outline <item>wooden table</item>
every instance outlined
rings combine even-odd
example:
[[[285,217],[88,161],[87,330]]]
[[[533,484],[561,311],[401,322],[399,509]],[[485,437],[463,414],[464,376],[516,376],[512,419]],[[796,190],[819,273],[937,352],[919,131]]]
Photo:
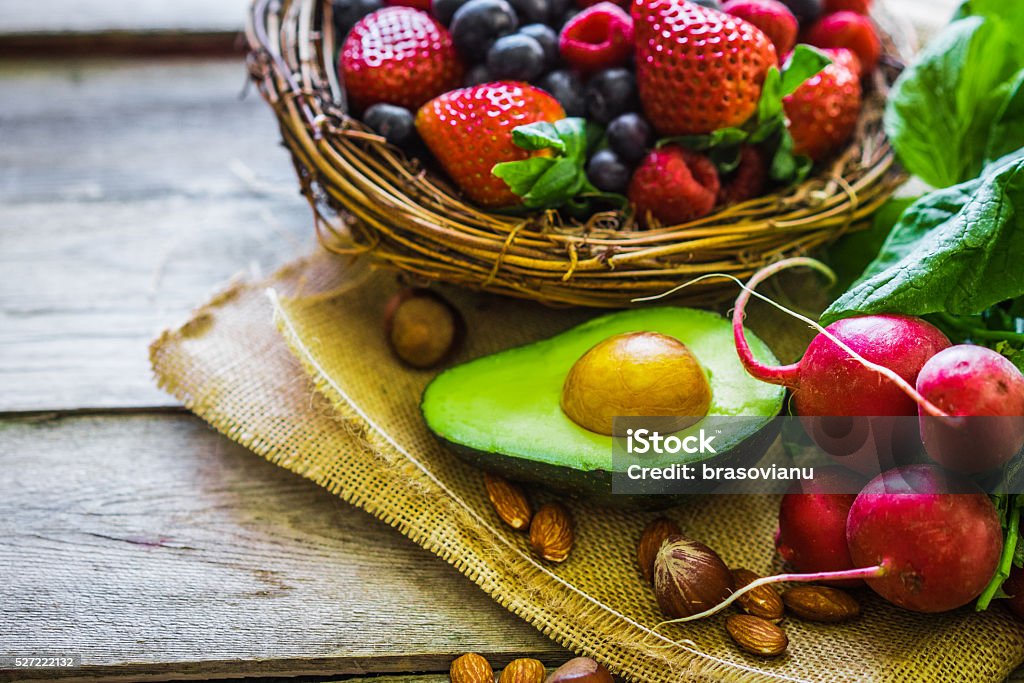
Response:
[[[453,656],[478,651],[496,664],[524,655],[556,665],[567,653],[497,605],[450,567],[374,519],[313,485],[254,456],[209,429],[154,386],[146,357],[147,343],[160,328],[181,320],[208,292],[240,270],[256,276],[312,248],[311,224],[269,110],[254,94],[241,98],[246,74],[238,53],[218,55],[231,47],[245,0],[216,3],[193,0],[137,2],[127,15],[103,0],[53,0],[47,3],[0,2],[0,246],[0,655],[57,654],[82,656],[84,666],[67,672],[78,679],[157,679],[387,674],[429,682],[440,680]],[[167,54],[176,44],[204,57]]]

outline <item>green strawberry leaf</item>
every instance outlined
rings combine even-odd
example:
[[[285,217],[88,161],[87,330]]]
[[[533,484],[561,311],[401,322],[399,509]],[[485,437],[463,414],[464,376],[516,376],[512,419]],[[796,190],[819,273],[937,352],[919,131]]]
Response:
[[[783,97],[793,94],[804,82],[820,73],[823,69],[832,63],[832,59],[825,53],[811,46],[803,44],[798,44],[784,66],[781,83],[781,93]]]
[[[704,151],[718,147],[739,145],[748,139],[750,133],[740,128],[730,127],[717,130],[707,135],[691,135],[670,137],[659,140],[656,145],[659,148],[669,144],[678,144],[688,149],[696,151]]]
[[[776,121],[783,113],[783,87],[782,76],[778,68],[774,67],[769,68],[762,87],[762,92],[758,104],[756,119],[758,127]]]
[[[584,170],[588,149],[604,136],[601,130],[588,125],[584,119],[575,117],[562,119],[553,123],[539,122],[517,127],[513,131],[513,142],[518,146],[529,151],[552,150],[552,155],[496,164],[491,172],[506,182],[511,191],[522,198],[525,206],[529,208],[558,208],[584,191],[595,189],[589,184]]]
[[[804,155],[795,155],[793,151],[794,141],[792,136],[784,126],[779,133],[771,163],[769,173],[772,180],[779,183],[788,184],[798,183],[805,179],[813,166],[812,160]]]
[[[557,160],[552,157],[533,157],[525,160],[499,163],[494,166],[492,173],[506,182],[512,192],[520,196],[526,195],[549,168],[555,164]]]
[[[542,121],[516,127],[513,131],[513,142],[522,149],[533,151],[548,149],[554,149],[563,153],[566,149],[566,143],[560,136],[555,126],[548,122]]]

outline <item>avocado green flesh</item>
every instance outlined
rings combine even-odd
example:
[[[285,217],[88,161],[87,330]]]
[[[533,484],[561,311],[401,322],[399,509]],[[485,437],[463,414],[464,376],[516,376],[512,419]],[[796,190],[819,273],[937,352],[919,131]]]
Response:
[[[693,309],[666,307],[625,311],[600,317],[548,339],[478,359],[440,373],[425,390],[421,408],[429,428],[440,438],[458,447],[585,471],[612,469],[612,438],[583,429],[565,415],[560,406],[562,385],[571,367],[587,350],[610,336],[633,332],[657,332],[676,338],[690,348],[707,373],[713,395],[708,416],[764,417],[763,421],[744,420],[743,433],[723,433],[714,444],[719,455],[742,442],[769,422],[781,409],[785,389],[755,380],[745,372],[735,352],[730,322],[715,313]],[[775,362],[774,356],[761,340],[748,333],[748,340],[756,357],[766,362]],[[667,461],[698,460],[706,456],[672,455]],[[682,436],[699,433],[702,422],[678,433]]]

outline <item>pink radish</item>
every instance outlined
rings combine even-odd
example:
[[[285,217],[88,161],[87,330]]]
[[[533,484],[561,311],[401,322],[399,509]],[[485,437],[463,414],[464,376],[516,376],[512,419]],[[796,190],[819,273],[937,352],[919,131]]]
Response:
[[[850,511],[847,526],[847,538],[853,563],[862,566],[886,564],[889,569],[883,576],[866,580],[869,586],[887,600],[902,607],[919,612],[942,612],[965,605],[979,596],[995,574],[1001,556],[1003,541],[1000,519],[994,504],[974,483],[945,474],[940,468],[929,465],[917,465],[891,470],[872,480],[859,494]]]
[[[922,413],[920,419],[920,435],[926,450],[933,460],[949,469],[966,474],[976,474],[1000,468],[1024,447],[1024,376],[1011,361],[993,350],[973,345],[957,345],[939,352],[924,365],[917,379],[917,389],[924,397],[949,414],[964,417],[958,421],[932,417]]]
[[[746,593],[763,585],[784,582],[813,582],[861,579],[889,602],[916,612],[941,612],[963,606],[979,596],[995,574],[1001,556],[1003,540],[999,514],[988,496],[968,480],[955,479],[934,465],[914,465],[887,471],[869,482],[856,498],[850,510],[846,532],[852,561],[858,568],[839,571],[776,575],[756,580],[736,591],[717,605],[701,613],[666,623],[676,623],[704,618],[720,611]]]
[[[921,319],[899,315],[870,315],[844,319],[830,325],[813,340],[798,363],[785,366],[768,366],[755,359],[745,337],[743,326],[744,312],[753,289],[762,281],[784,269],[800,265],[830,273],[824,265],[812,259],[795,258],[781,261],[757,272],[737,299],[733,315],[733,327],[736,346],[743,365],[752,376],[765,382],[790,387],[797,411],[801,416],[916,416],[918,402],[912,384],[927,360],[937,352],[950,346],[950,342],[941,331]],[[846,349],[836,343],[837,339],[845,344]]]
[[[775,539],[775,544],[780,556],[798,572],[821,572],[847,570],[854,567],[847,544],[846,529],[848,513],[856,497],[856,492],[864,485],[865,480],[839,467],[815,468],[815,479],[793,484],[780,503],[779,524]],[[841,586],[860,582],[833,582]]]

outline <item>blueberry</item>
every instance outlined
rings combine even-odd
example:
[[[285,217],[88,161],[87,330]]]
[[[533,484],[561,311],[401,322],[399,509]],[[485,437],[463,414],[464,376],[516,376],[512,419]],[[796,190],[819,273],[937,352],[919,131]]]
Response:
[[[445,26],[449,26],[456,11],[465,4],[469,0],[433,0],[431,7],[431,12],[436,19]]]
[[[494,77],[499,80],[515,80],[528,81],[536,78],[543,73],[545,65],[545,53],[539,42],[525,34],[517,33],[499,38],[492,46],[488,52],[486,62],[487,68]]]
[[[721,10],[722,4],[719,0],[692,0],[694,3],[710,9]]]
[[[522,23],[547,23],[550,19],[550,15],[551,9],[549,0],[507,0],[516,12],[519,19]]]
[[[581,12],[581,11],[578,7],[572,6],[560,16],[560,19],[555,23],[559,30],[573,18]]]
[[[332,0],[333,19],[338,35],[338,43],[342,41],[351,28],[361,19],[367,15],[383,7],[383,0]]]
[[[613,68],[598,72],[588,81],[585,92],[586,108],[590,119],[603,125],[622,114],[637,109],[638,100],[635,77],[629,70],[622,68]]]
[[[382,103],[370,107],[364,112],[363,122],[377,133],[386,138],[389,143],[400,147],[404,147],[415,139],[416,135],[413,113],[404,107]]]
[[[631,168],[625,163],[610,149],[601,149],[593,155],[587,165],[587,176],[591,183],[600,190],[607,192],[625,193],[628,187],[631,176]]]
[[[497,39],[515,32],[518,26],[518,22],[514,9],[504,0],[470,0],[454,12],[450,28],[452,39],[456,47],[465,58],[473,62],[482,61],[490,48]]]
[[[785,4],[799,20],[802,25],[813,21],[819,17],[822,12],[822,4],[821,0],[781,0]]]
[[[575,8],[575,0],[549,0],[550,10],[550,16],[552,20],[558,20],[572,8]]]
[[[488,69],[486,64],[479,64],[470,68],[466,73],[463,80],[463,86],[469,87],[486,83],[496,80]]]
[[[611,149],[625,162],[631,164],[637,164],[645,155],[653,140],[652,129],[646,120],[637,113],[626,113],[611,121],[606,130],[607,141]]]
[[[553,29],[545,24],[537,23],[533,23],[522,27],[519,31],[520,34],[527,35],[535,40],[540,44],[544,51],[546,68],[552,68],[557,64],[559,57],[558,36]]]
[[[584,88],[581,80],[574,72],[567,70],[556,70],[546,75],[537,85],[554,97],[562,106],[567,116],[572,117],[583,117],[586,112],[586,105],[584,95]]]

